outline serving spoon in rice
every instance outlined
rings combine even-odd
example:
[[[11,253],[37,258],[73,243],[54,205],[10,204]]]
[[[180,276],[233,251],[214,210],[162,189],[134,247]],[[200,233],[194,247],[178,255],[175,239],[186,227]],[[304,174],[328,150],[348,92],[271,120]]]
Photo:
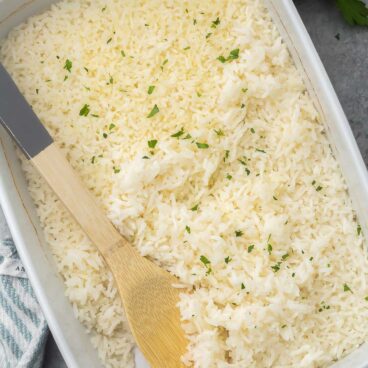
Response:
[[[113,275],[122,300],[127,318],[137,345],[153,368],[171,368],[184,367],[180,357],[186,352],[187,341],[180,322],[180,315],[177,305],[179,298],[179,290],[172,285],[177,282],[176,278],[139,254],[131,245],[114,227],[97,204],[91,193],[87,190],[51,137],[22,95],[4,67],[0,63],[0,122],[9,133],[27,157],[38,170],[71,213],[90,239],[97,247]]]

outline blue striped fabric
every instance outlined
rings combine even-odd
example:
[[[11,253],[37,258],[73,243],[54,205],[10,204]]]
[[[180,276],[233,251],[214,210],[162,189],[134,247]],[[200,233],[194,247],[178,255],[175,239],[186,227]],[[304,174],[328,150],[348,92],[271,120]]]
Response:
[[[43,355],[48,333],[48,327],[36,298],[17,253],[16,248],[11,238],[0,208],[0,368],[38,368],[42,367]]]

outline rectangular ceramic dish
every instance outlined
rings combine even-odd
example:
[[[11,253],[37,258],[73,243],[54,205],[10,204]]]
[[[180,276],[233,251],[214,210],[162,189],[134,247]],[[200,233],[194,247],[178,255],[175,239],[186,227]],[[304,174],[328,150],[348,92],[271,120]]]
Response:
[[[72,308],[64,294],[64,286],[57,273],[55,264],[44,240],[37,216],[27,190],[26,182],[12,143],[4,131],[0,129],[0,202],[17,246],[18,250],[56,341],[65,360],[70,368],[101,368],[101,364],[85,330],[73,315]],[[310,38],[291,0],[266,0],[267,5],[290,51],[297,66],[303,75],[307,86],[324,123],[335,155],[339,162],[348,185],[352,201],[363,230],[368,234],[368,174],[347,120],[327,75]],[[30,16],[38,13],[55,1],[49,0],[0,0],[0,38],[5,37],[9,30]],[[364,344],[357,350],[341,361],[335,364],[333,368],[361,368],[368,367],[368,345]],[[137,368],[143,368],[147,366],[137,356]]]

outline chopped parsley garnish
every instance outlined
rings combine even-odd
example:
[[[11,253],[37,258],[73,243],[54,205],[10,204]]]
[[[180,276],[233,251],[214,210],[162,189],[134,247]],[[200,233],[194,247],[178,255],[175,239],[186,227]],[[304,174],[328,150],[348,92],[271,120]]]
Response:
[[[233,177],[229,174],[227,174],[226,177],[228,180],[231,180],[232,178]]]
[[[215,132],[217,136],[224,136],[224,132],[220,129],[216,130],[215,128],[214,131]]]
[[[157,105],[155,104],[151,111],[147,116],[147,118],[150,118],[156,115],[159,111],[159,109]]]
[[[114,81],[112,76],[110,76],[109,80],[109,84],[113,84]]]
[[[199,92],[196,92],[197,96],[197,97],[201,97],[203,95]]]
[[[112,123],[108,126],[110,127],[108,128],[110,131],[114,129],[116,126],[116,125]]]
[[[361,230],[361,226],[360,223],[357,227],[357,235],[360,236],[362,229]]]
[[[152,94],[155,88],[155,86],[154,85],[150,85],[148,88],[147,94],[148,93],[150,96]]]
[[[273,199],[276,201],[278,201],[278,198],[275,196],[273,196]]]
[[[316,189],[317,192],[321,191],[323,188],[322,186],[318,186]]]
[[[182,139],[191,139],[192,137],[188,132],[185,137]]]
[[[241,283],[241,289],[244,290],[245,288],[245,287],[244,283]]]
[[[121,50],[121,53],[122,57],[126,57],[126,55],[124,51],[125,50]]]
[[[63,81],[66,81],[68,78],[68,76],[66,74]]]
[[[196,142],[197,147],[200,149],[205,149],[209,148],[209,145],[206,143],[204,143]]]
[[[271,254],[273,249],[272,245],[269,243],[267,245],[267,250],[269,254]]]
[[[147,156],[143,156],[142,159],[151,159]]]
[[[39,92],[39,89],[36,89],[36,94],[40,93]]]
[[[255,246],[256,245],[250,244],[252,245],[249,245],[247,250],[249,254],[250,253],[253,251],[253,250]]]
[[[313,261],[314,257],[313,256],[308,259],[311,261]]]
[[[103,138],[105,138],[105,140],[108,136],[108,134],[104,132],[103,134]]]
[[[220,56],[216,59],[222,63],[224,63],[228,60],[223,56]]]
[[[253,128],[250,129],[251,133],[255,134],[253,133],[255,133],[255,129]]]
[[[82,108],[79,113],[80,116],[88,116],[88,115],[90,111],[89,105],[87,104],[85,104]]]
[[[193,25],[196,25],[197,24],[197,20],[195,19],[193,19]]]
[[[171,137],[176,138],[177,138],[181,137],[184,133],[184,129],[182,127],[179,131],[171,135]]]
[[[114,166],[113,169],[115,174],[119,173],[120,171],[120,169]]]
[[[235,49],[231,51],[230,50],[229,56],[226,58],[223,56],[222,55],[217,58],[221,63],[230,62],[234,60],[239,58],[239,49]]]
[[[188,226],[185,227],[186,232],[190,234],[191,232],[191,228]]]
[[[87,72],[88,74],[89,70],[87,67],[83,67],[86,72]]]
[[[347,292],[348,291],[352,293],[352,291],[349,286],[345,283],[343,286],[344,293],[345,292]]]
[[[266,153],[264,150],[256,148],[256,151],[262,153]]]
[[[246,93],[248,90],[248,88],[242,88],[242,92]]]
[[[229,157],[230,150],[229,152],[229,150],[225,150],[225,155],[223,161],[225,162]]]
[[[206,38],[207,39],[213,34],[211,33],[207,33]]]
[[[283,329],[287,326],[285,324],[280,327]]]
[[[106,6],[104,6],[101,10],[103,13],[106,9]]]
[[[361,0],[336,0],[337,5],[343,16],[348,23],[352,25],[363,25],[368,26],[368,8],[365,3]]]
[[[282,256],[282,260],[285,261],[289,256],[289,254],[287,253]]]
[[[109,38],[106,43],[109,44],[112,40],[112,38]]]
[[[92,164],[94,164],[96,159],[96,157],[94,156],[92,156],[91,161]]]
[[[280,270],[281,262],[277,262],[274,266],[271,266],[272,269],[275,273],[279,271]]]
[[[227,264],[233,260],[229,257],[231,256],[227,256],[224,260],[226,264]]]
[[[250,174],[250,170],[247,168],[245,168],[245,171],[248,177]]]
[[[188,46],[183,49],[185,51],[190,49],[192,47]]]
[[[192,211],[197,211],[199,208],[199,204],[197,204],[190,209]]]
[[[65,71],[66,70],[70,73],[71,73],[72,65],[72,61],[68,59],[66,59],[64,67]]]
[[[314,179],[312,182],[313,187],[315,185],[316,181]]]
[[[152,149],[156,147],[158,141],[156,140],[149,140],[147,143],[149,148],[153,148]]]
[[[243,231],[239,230],[236,230],[235,232],[235,236],[238,237],[240,237],[244,234]]]
[[[292,275],[293,279],[295,276],[295,272],[293,272]]]
[[[212,21],[211,28],[215,28],[220,24],[220,20],[218,16],[215,21]]]
[[[210,274],[212,270],[211,269],[210,265],[211,263],[206,256],[202,255],[200,257],[200,261],[204,264],[207,269],[206,275]]]
[[[91,114],[91,116],[95,118],[99,118],[99,115],[97,114]]]

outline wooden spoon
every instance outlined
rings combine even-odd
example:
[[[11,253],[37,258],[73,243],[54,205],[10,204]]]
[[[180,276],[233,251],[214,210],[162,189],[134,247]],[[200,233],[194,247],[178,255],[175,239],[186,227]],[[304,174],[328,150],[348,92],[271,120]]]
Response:
[[[100,252],[114,276],[124,307],[130,327],[136,342],[144,355],[153,368],[175,368],[184,366],[181,361],[181,357],[186,351],[187,342],[180,323],[180,315],[177,307],[179,291],[172,285],[178,281],[170,274],[140,255],[114,227],[97,204],[90,192],[85,187],[26,101],[5,69],[0,63],[0,121],[71,213]]]

